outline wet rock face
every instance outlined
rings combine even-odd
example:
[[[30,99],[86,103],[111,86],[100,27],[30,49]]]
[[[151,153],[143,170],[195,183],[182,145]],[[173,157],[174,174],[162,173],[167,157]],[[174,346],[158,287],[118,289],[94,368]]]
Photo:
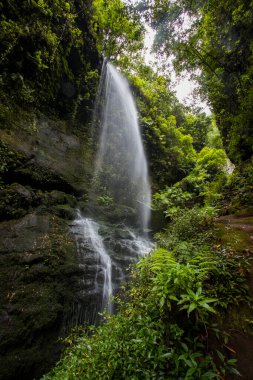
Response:
[[[79,290],[77,299],[73,306],[71,314],[68,321],[69,325],[73,326],[87,322],[91,324],[98,323],[101,319],[100,314],[104,307],[110,307],[110,311],[114,312],[114,307],[105,293],[108,291],[108,286],[105,282],[108,271],[110,269],[111,280],[111,287],[112,295],[116,295],[119,290],[122,283],[128,279],[130,274],[129,266],[135,263],[143,256],[151,250],[152,244],[148,241],[138,236],[137,233],[130,229],[125,224],[113,225],[103,221],[98,223],[89,218],[80,218],[71,223],[71,230],[75,237],[77,246],[77,256],[80,272]],[[106,262],[103,258],[104,255],[109,256],[110,262],[110,268],[106,267]]]
[[[78,293],[78,283],[79,269],[76,263],[76,244],[69,232],[68,221],[75,218],[75,210],[81,200],[83,204],[88,190],[92,158],[89,140],[89,132],[92,115],[93,105],[101,63],[97,49],[89,28],[90,20],[89,1],[80,4],[75,1],[77,16],[74,29],[70,28],[69,38],[73,30],[78,28],[83,37],[83,45],[74,46],[72,38],[60,39],[56,51],[65,53],[59,64],[48,67],[46,75],[30,59],[26,62],[27,53],[39,43],[42,49],[40,32],[31,43],[31,35],[23,36],[13,47],[2,64],[6,75],[1,87],[0,138],[0,334],[0,380],[28,380],[40,377],[59,357],[58,337],[63,336],[64,316],[68,315],[70,306]],[[27,6],[5,5],[3,12],[8,19],[18,24],[23,22]],[[34,20],[39,16],[37,7],[30,6]],[[51,27],[62,30],[62,22],[61,18]],[[43,20],[50,27],[51,18]],[[22,89],[28,89],[26,95]]]
[[[1,140],[5,143],[12,155],[13,163],[8,161],[8,167],[2,176],[5,182],[16,182],[25,185],[29,184],[30,186],[44,190],[52,190],[57,189],[69,193],[73,192],[78,193],[82,193],[86,191],[87,187],[87,180],[90,175],[90,154],[87,142],[85,139],[86,127],[81,125],[75,134],[65,121],[53,121],[44,117],[36,120],[36,127],[30,135],[21,129],[0,133]]]
[[[231,254],[235,254],[248,257],[248,265],[247,272],[249,297],[253,298],[253,262],[252,258],[253,252],[253,211],[252,206],[246,209],[242,209],[235,214],[219,217],[216,221],[217,237],[218,235],[223,244],[232,249]],[[230,339],[230,346],[235,350],[237,359],[237,368],[244,380],[249,380],[253,379],[252,353],[253,349],[253,341],[252,326],[244,322],[250,321],[252,316],[252,309],[250,305],[242,307],[235,304],[234,309],[229,311],[229,315],[225,323],[225,329],[231,328],[231,326],[237,325],[233,329],[233,333]]]
[[[66,222],[52,215],[33,212],[19,219],[0,223],[0,279],[1,283],[0,296],[0,379],[23,379],[27,380],[37,378],[47,371],[57,358],[59,353],[59,347],[56,343],[57,339],[62,333],[64,323],[63,317],[68,311],[77,290],[78,269],[75,259],[75,242],[68,232],[68,227]]]
[[[0,131],[0,160],[2,164],[0,170],[0,352],[0,380],[27,380],[38,378],[49,369],[59,357],[59,348],[58,339],[66,333],[66,322],[64,318],[70,314],[71,306],[80,288],[79,282],[80,270],[77,264],[76,243],[69,230],[68,221],[75,219],[75,210],[89,187],[90,167],[91,155],[87,135],[88,126],[81,123],[70,126],[66,121],[55,121],[40,115],[33,118],[33,126],[25,125],[25,120],[17,120],[15,128]]]

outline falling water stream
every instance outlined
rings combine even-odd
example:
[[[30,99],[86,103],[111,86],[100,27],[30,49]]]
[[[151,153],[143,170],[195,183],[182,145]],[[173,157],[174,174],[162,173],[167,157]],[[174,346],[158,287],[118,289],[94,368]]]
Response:
[[[94,174],[89,199],[93,210],[88,212],[89,217],[79,214],[72,224],[72,230],[76,238],[78,254],[79,266],[82,274],[80,292],[78,300],[73,307],[71,319],[71,325],[79,324],[84,322],[97,323],[99,319],[99,312],[106,309],[110,312],[114,312],[111,297],[119,288],[121,283],[127,276],[128,267],[151,249],[151,244],[147,237],[150,214],[150,202],[151,196],[147,164],[138,123],[138,115],[134,100],[127,80],[116,69],[111,63],[105,62],[102,71],[94,115],[94,136],[100,135],[96,158],[94,165]],[[101,203],[107,206],[105,215],[105,208],[101,207]]]
[[[146,231],[150,216],[150,202],[151,196],[146,157],[145,156],[138,123],[138,116],[136,106],[127,81],[115,68],[112,64],[108,63],[104,67],[101,80],[102,84],[98,97],[104,99],[100,113],[101,125],[102,129],[96,161],[94,178],[96,187],[94,191],[102,188],[106,188],[107,195],[112,196],[115,201],[133,208],[137,211],[136,215],[141,228]]]

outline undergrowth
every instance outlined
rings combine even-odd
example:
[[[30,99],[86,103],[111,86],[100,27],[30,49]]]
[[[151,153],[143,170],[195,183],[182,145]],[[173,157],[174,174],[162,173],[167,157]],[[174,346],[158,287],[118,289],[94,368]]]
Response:
[[[68,346],[62,359],[50,373],[44,376],[42,380],[107,379],[166,379],[170,380],[187,379],[223,379],[238,375],[235,357],[227,357],[229,336],[220,326],[219,322],[222,313],[227,312],[232,304],[244,302],[247,295],[245,275],[248,263],[215,243],[213,237],[212,210],[195,209],[187,211],[173,222],[168,230],[156,236],[160,248],[139,262],[133,271],[131,281],[123,292],[123,297],[116,299],[119,311],[118,315],[105,315],[105,322],[97,327],[88,327],[84,333],[71,335],[66,341]]]

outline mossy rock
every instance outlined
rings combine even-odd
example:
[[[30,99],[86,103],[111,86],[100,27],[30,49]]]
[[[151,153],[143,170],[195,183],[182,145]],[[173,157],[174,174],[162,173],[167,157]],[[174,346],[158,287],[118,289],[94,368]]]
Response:
[[[54,207],[53,208],[54,213],[58,216],[64,219],[71,220],[75,219],[76,215],[76,211],[75,209],[70,207],[69,205],[64,204],[62,205],[58,205]]]
[[[41,189],[45,191],[51,191],[56,190],[71,194],[77,194],[81,195],[88,191],[90,181],[92,174],[91,170],[92,164],[92,151],[89,141],[84,132],[79,137],[79,133],[75,133],[66,122],[52,120],[44,116],[40,115],[36,124],[36,132],[30,135],[22,129],[13,130],[0,132],[1,141],[0,150],[0,156],[2,163],[0,170],[1,178],[2,183],[10,184],[14,182],[17,182],[25,186],[28,184],[37,189]]]
[[[38,199],[34,191],[29,186],[25,187],[17,183],[12,183],[14,184],[5,186],[0,189],[0,220],[2,220],[22,217],[30,211],[37,205]]]
[[[0,333],[1,337],[0,350],[0,379],[30,379],[41,376],[59,356],[59,345],[57,341],[63,332],[63,320],[75,299],[78,288],[76,253],[75,241],[69,232],[67,223],[55,216],[33,212],[20,219],[7,221],[0,223],[0,233],[1,237],[0,252],[1,271],[0,269],[1,284],[0,297],[1,301],[0,318]]]
[[[75,197],[69,194],[56,190],[54,190],[49,193],[48,194],[48,200],[50,204],[57,205],[68,204],[70,208],[71,207],[73,208],[77,206],[77,201]]]

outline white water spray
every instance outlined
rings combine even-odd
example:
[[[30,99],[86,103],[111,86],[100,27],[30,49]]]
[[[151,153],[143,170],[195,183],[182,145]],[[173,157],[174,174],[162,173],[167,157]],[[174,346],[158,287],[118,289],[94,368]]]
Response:
[[[80,300],[73,309],[72,320],[80,322],[85,321],[96,324],[98,313],[105,309],[112,313],[113,307],[110,300],[113,292],[119,288],[121,282],[127,275],[127,269],[130,263],[137,261],[139,257],[151,250],[151,243],[146,239],[150,215],[150,209],[151,196],[147,164],[138,123],[138,115],[128,82],[110,63],[104,63],[100,81],[94,114],[94,139],[99,132],[100,136],[94,168],[94,174],[90,194],[90,199],[93,206],[92,219],[79,215],[72,225],[72,230],[76,237],[78,249],[79,266],[83,271],[83,290],[80,296]],[[111,201],[111,214],[122,207],[134,214],[130,222],[125,214],[122,219],[112,221],[118,225],[113,225],[110,220],[110,210],[107,216],[108,224],[101,223],[101,207],[96,203],[96,199],[105,199]],[[74,314],[77,309],[77,316]]]
[[[110,256],[107,253],[101,237],[99,234],[99,224],[88,218],[82,218],[79,213],[79,218],[74,222],[81,227],[83,231],[84,240],[81,241],[86,243],[86,248],[92,248],[92,252],[94,253],[94,260],[96,260],[96,272],[94,280],[94,286],[97,291],[98,289],[98,279],[99,273],[101,270],[103,274],[102,291],[102,309],[107,308],[108,312],[112,312],[112,305],[110,301],[110,298],[112,294],[112,264]]]
[[[115,68],[112,64],[107,63],[102,73],[100,91],[97,97],[105,99],[103,102],[99,101],[101,108],[96,111],[100,113],[101,127],[102,131],[96,160],[94,177],[96,181],[96,186],[103,188],[107,195],[112,197],[116,203],[122,204],[134,208],[136,212],[138,223],[143,231],[147,230],[150,217],[150,210],[151,196],[147,164],[138,123],[138,116],[135,104],[128,82]],[[99,119],[96,114],[95,119]]]

